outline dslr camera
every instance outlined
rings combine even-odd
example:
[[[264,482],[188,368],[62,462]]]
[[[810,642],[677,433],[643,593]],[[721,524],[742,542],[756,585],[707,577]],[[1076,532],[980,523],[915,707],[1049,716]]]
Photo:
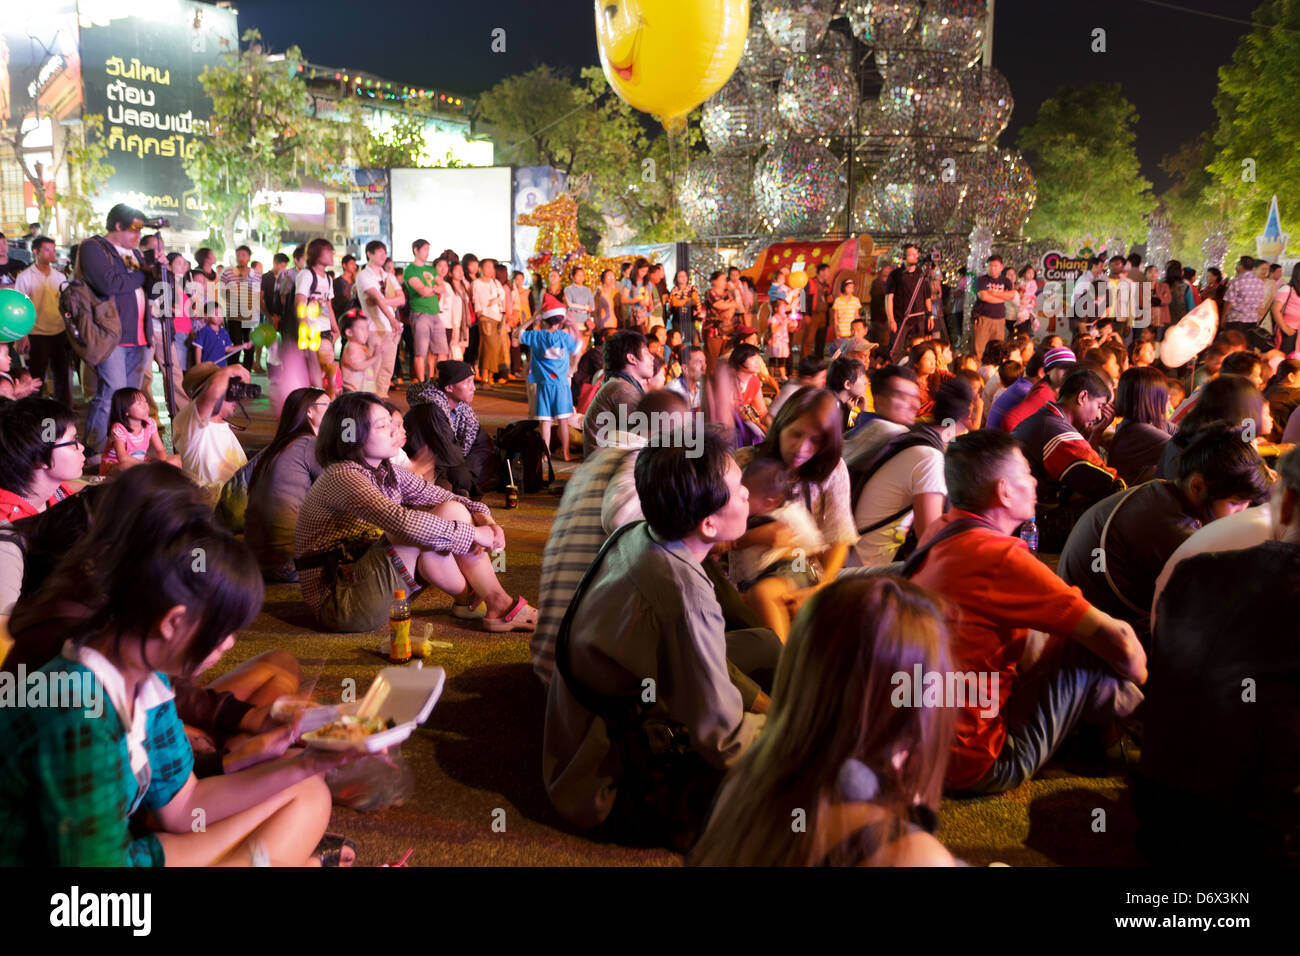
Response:
[[[228,384],[226,392],[225,401],[238,402],[244,399],[257,399],[261,397],[262,389],[259,385],[244,382],[233,378]]]

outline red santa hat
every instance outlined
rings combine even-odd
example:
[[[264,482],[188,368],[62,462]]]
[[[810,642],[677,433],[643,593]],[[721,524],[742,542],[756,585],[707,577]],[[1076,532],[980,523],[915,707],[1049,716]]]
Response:
[[[564,316],[567,310],[565,305],[548,290],[544,292],[541,308],[536,317],[543,321],[550,321]]]

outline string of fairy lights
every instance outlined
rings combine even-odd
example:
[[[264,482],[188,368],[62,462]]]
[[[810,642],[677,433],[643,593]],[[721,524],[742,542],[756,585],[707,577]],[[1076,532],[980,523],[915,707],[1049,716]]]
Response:
[[[307,81],[332,81],[341,84],[356,97],[367,99],[400,102],[412,105],[426,105],[440,109],[467,113],[473,107],[473,101],[458,95],[424,87],[417,87],[394,83],[371,75],[308,64],[297,64],[296,73]]]

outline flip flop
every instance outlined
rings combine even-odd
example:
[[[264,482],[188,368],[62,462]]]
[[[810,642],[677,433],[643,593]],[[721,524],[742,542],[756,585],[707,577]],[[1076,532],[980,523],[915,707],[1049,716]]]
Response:
[[[538,615],[536,609],[530,606],[524,598],[520,596],[510,610],[501,618],[493,618],[485,617],[482,622],[484,629],[489,632],[500,633],[515,631],[531,631],[535,630]]]
[[[465,620],[480,620],[486,617],[487,609],[485,601],[480,600],[476,605],[471,605],[453,604],[452,612],[454,617]]]

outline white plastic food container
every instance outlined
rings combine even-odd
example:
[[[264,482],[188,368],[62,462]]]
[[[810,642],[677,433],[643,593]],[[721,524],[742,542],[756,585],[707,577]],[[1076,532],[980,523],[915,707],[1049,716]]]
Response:
[[[361,701],[337,707],[339,716],[378,717],[384,720],[393,719],[395,726],[356,741],[320,737],[321,729],[303,735],[302,740],[310,746],[330,750],[360,750],[373,753],[406,741],[420,723],[427,719],[440,696],[445,682],[445,670],[440,667],[387,667],[380,672]]]

